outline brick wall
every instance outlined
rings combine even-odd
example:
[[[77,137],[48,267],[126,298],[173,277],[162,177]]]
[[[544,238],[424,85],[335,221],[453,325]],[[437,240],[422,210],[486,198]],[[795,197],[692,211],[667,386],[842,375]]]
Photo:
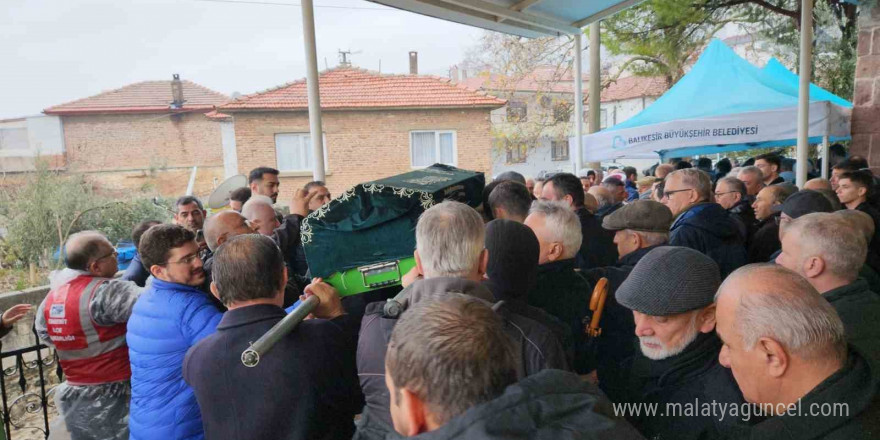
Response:
[[[177,115],[161,114],[138,114],[63,116],[63,126],[68,169],[72,171],[101,171],[200,166],[223,166],[220,126],[199,113]]]
[[[851,153],[864,156],[868,160],[871,167],[880,167],[880,8],[876,7],[869,11],[862,11],[859,15],[858,54],[855,76],[855,84],[851,131],[852,138]]]
[[[455,109],[451,110],[416,110],[323,112],[323,121],[328,175],[326,180],[333,196],[356,184],[410,171],[410,130],[456,130],[457,148],[457,165],[461,168],[489,173],[491,169],[491,157],[492,139],[490,130],[489,109]],[[234,114],[236,142],[239,172],[245,174],[257,166],[276,166],[275,133],[305,133],[309,130],[307,112],[239,112]],[[286,177],[282,175],[279,203],[288,204],[294,190],[311,180],[311,176]]]

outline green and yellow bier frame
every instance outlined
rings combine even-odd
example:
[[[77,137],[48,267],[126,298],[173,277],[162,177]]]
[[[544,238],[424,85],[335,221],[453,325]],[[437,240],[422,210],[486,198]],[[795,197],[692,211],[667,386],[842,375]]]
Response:
[[[477,208],[481,202],[485,179],[483,173],[463,170],[447,165],[436,164],[426,168],[379,180],[360,184],[348,190],[304,219],[301,226],[301,239],[312,276],[321,277],[339,291],[342,296],[354,295],[400,284],[402,277],[414,267],[415,229],[419,216],[430,207],[446,200],[455,200]]]

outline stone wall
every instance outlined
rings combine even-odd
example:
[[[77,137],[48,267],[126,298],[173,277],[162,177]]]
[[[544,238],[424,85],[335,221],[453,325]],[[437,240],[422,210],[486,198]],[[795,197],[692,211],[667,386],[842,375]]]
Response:
[[[6,352],[21,348],[29,347],[35,343],[34,335],[31,330],[34,320],[34,312],[30,312],[32,313],[16,323],[12,331],[2,339],[2,350]],[[23,303],[32,304],[35,310],[49,292],[49,286],[42,286],[21,291],[15,291],[0,293],[0,312],[7,310],[14,305]],[[3,367],[8,367],[5,361]]]
[[[872,168],[880,166],[880,8],[874,7],[871,11],[862,10],[859,15],[858,56],[855,75],[854,107],[852,117],[852,141],[851,152],[865,157]]]

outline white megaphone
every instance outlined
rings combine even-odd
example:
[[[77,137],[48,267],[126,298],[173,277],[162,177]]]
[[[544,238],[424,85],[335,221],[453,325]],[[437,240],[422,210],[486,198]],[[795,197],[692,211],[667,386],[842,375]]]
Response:
[[[227,179],[218,186],[211,194],[208,199],[207,206],[213,210],[220,209],[229,205],[231,192],[237,189],[247,186],[247,177],[243,175],[237,175]]]

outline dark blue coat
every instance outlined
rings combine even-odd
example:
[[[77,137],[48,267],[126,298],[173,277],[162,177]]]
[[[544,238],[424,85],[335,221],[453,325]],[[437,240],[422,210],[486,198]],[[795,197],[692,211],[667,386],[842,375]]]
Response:
[[[143,266],[138,253],[135,254],[128,267],[121,278],[123,280],[132,281],[140,287],[144,287],[147,279],[151,276],[150,272]]]
[[[746,264],[748,260],[746,250],[737,224],[723,207],[715,203],[701,203],[690,207],[678,215],[670,230],[669,245],[687,247],[700,251],[714,260],[718,265],[723,278],[738,268]]]
[[[190,349],[183,364],[183,377],[193,388],[201,409],[206,438],[213,440],[232,439],[276,439],[280,440],[309,439],[350,439],[354,432],[353,417],[363,408],[363,399],[358,381],[355,360],[356,337],[360,321],[346,314],[333,320],[311,319],[303,322],[261,357],[259,364],[253,368],[245,367],[241,361],[241,352],[286,316],[284,310],[274,305],[262,304],[232,309],[225,313],[214,334],[207,337]]]
[[[616,246],[613,241],[614,231],[609,231],[602,228],[601,224],[601,220],[582,207],[576,210],[581,226],[583,239],[580,250],[576,256],[577,265],[583,271],[599,267],[614,265],[618,258],[618,251]]]

